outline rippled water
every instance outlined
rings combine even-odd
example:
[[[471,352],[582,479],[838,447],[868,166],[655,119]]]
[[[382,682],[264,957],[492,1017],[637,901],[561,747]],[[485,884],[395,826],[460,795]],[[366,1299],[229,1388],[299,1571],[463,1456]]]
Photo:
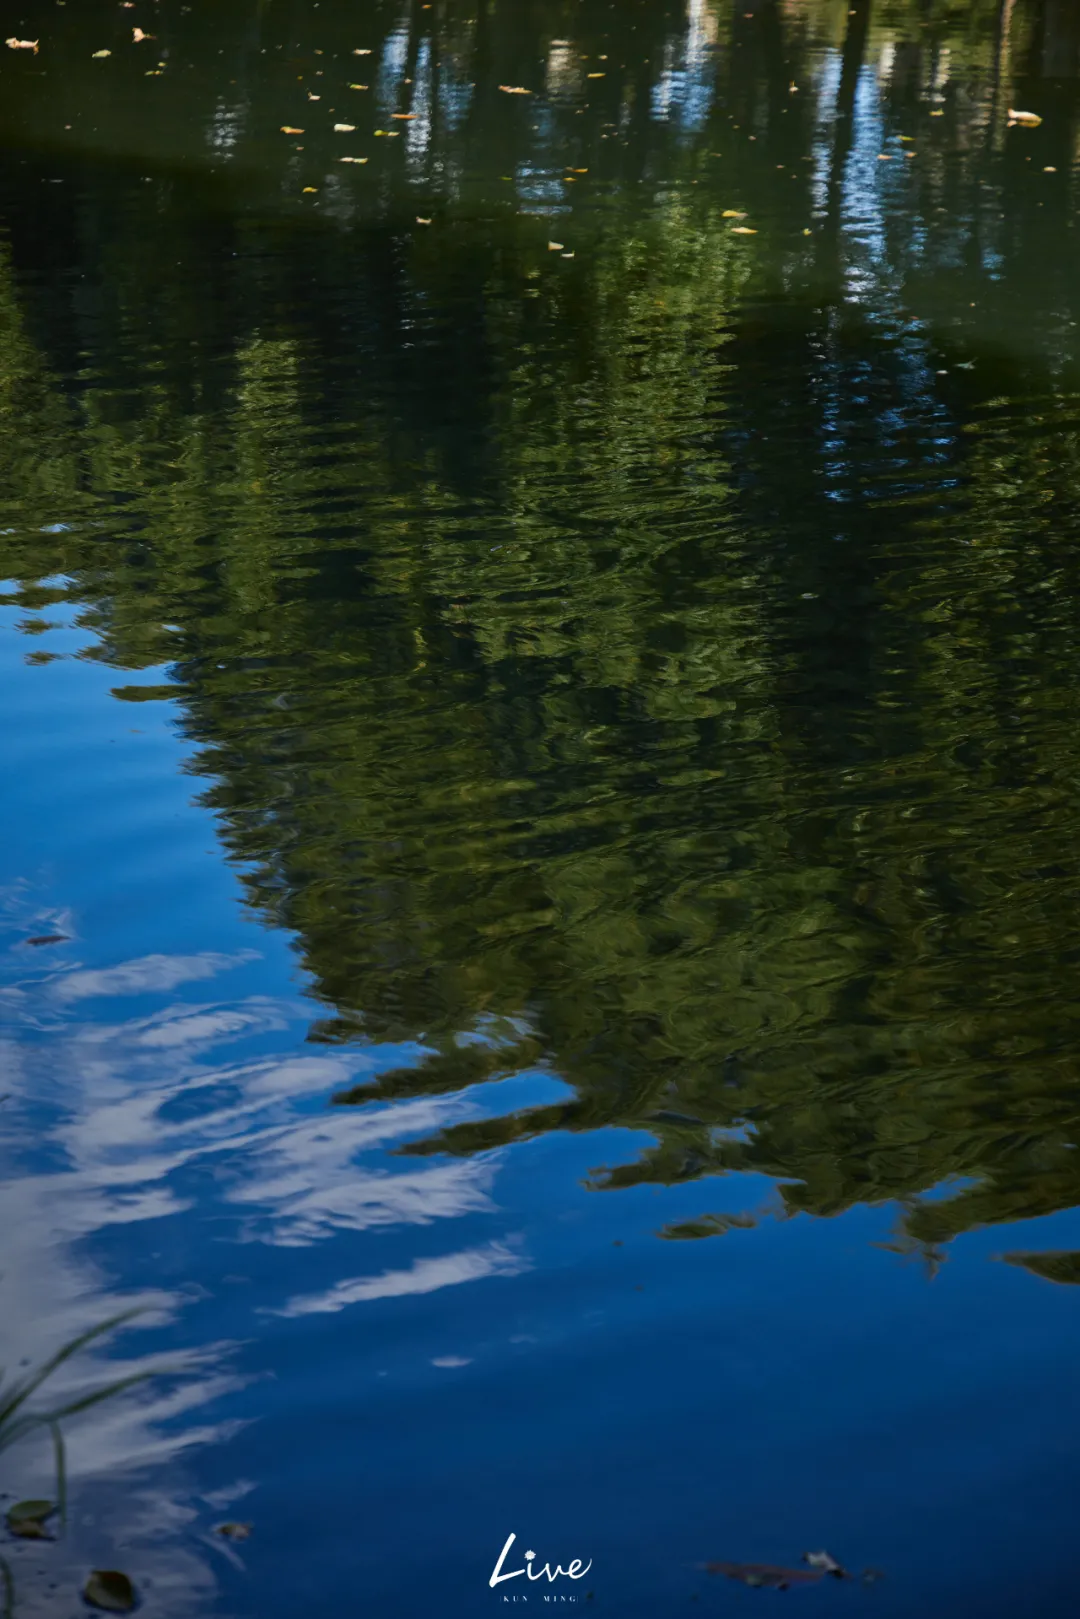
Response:
[[[5,719],[0,1245],[0,1360],[33,1363],[126,1304],[145,1314],[61,1370],[66,1390],[137,1368],[154,1377],[69,1423],[72,1511],[63,1542],[8,1544],[18,1619],[70,1619],[88,1567],[126,1568],[153,1616],[474,1615],[547,1595],[629,1618],[797,1602],[813,1613],[864,1605],[882,1619],[1072,1613],[1080,1331],[1077,795],[1080,790],[1080,254],[1080,16],[1067,0],[858,0],[408,4],[24,4],[0,66],[0,691]],[[702,1570],[707,1561],[791,1564],[818,1547],[883,1579],[776,1596]],[[53,1493],[52,1454],[41,1434],[0,1456],[8,1498]],[[508,1534],[511,1560],[593,1561],[583,1581],[487,1583]],[[214,1533],[224,1519],[253,1524],[242,1544]]]

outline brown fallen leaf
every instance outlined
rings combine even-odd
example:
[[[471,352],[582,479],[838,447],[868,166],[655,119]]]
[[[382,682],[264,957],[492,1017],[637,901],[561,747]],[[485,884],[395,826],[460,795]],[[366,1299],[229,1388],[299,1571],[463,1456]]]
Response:
[[[21,40],[13,36],[4,40],[8,48],[15,50],[30,50],[37,54],[39,50],[39,40]]]
[[[1036,127],[1042,123],[1042,117],[1036,113],[1010,108],[1006,111],[1008,119],[1011,123],[1018,124],[1028,127]]]
[[[804,1569],[793,1569],[774,1565],[749,1563],[709,1562],[704,1565],[705,1570],[712,1574],[720,1574],[751,1587],[785,1590],[792,1585],[805,1585],[819,1582],[825,1577],[822,1571]]]
[[[60,933],[50,934],[30,937],[23,942],[28,946],[35,947],[42,947],[68,941],[69,937]]]
[[[57,1510],[55,1503],[49,1500],[31,1499],[15,1503],[6,1513],[6,1522],[10,1533],[19,1538],[45,1540],[52,1538],[45,1526],[47,1521]]]
[[[502,85],[497,86],[502,93],[521,95],[530,95],[535,93],[525,87]]]
[[[138,27],[133,28],[133,42],[137,43],[153,39],[157,36],[144,31]]]
[[[395,120],[406,121],[410,121],[416,119],[417,115],[414,113],[394,113],[390,116]]]
[[[291,135],[300,134],[305,132],[303,128],[292,126],[280,126],[281,132]]]
[[[130,1578],[123,1572],[116,1570],[93,1570],[83,1588],[83,1598],[91,1606],[113,1613],[128,1613],[133,1611],[137,1604],[137,1596]]]
[[[230,1522],[219,1523],[215,1528],[215,1533],[234,1541],[242,1541],[248,1539],[254,1526],[249,1522]]]

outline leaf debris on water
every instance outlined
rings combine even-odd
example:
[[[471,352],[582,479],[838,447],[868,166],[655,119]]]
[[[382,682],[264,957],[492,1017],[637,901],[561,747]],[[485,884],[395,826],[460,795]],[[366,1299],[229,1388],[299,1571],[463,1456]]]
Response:
[[[145,31],[138,27],[133,27],[133,42],[136,43],[154,39],[156,36]]]
[[[35,947],[46,946],[63,942],[68,942],[69,936],[59,933],[50,934],[30,937],[23,942],[28,946]]]
[[[55,1503],[48,1500],[30,1499],[15,1503],[6,1513],[6,1521],[9,1531],[18,1538],[29,1539],[51,1539],[45,1527],[47,1521],[57,1510]]]
[[[344,156],[338,160],[343,163],[362,164],[368,163],[368,157]]]
[[[390,115],[394,120],[407,121],[415,120],[418,114],[412,113],[394,113]]]
[[[114,1613],[128,1613],[134,1610],[137,1601],[134,1587],[129,1577],[120,1570],[93,1570],[83,1589],[84,1600],[91,1606]]]
[[[355,131],[356,125],[345,123],[335,123],[333,126],[334,132],[341,133],[350,133]]]
[[[111,56],[111,51],[108,49],[103,49],[92,53],[92,57],[95,59],[106,58]]]
[[[234,1541],[243,1541],[250,1537],[253,1527],[251,1522],[234,1522],[230,1521],[215,1525],[215,1533]]]
[[[1027,127],[1036,127],[1042,123],[1042,117],[1034,112],[1009,108],[1006,113],[1010,124],[1017,124]]]
[[[731,234],[757,234],[756,229],[750,227],[740,226],[736,225],[731,228]]]
[[[804,1585],[818,1583],[824,1578],[824,1572],[817,1570],[788,1568],[776,1565],[749,1563],[709,1562],[704,1565],[705,1570],[711,1574],[720,1574],[753,1588],[785,1590],[792,1585]]]
[[[280,126],[282,132],[290,135],[301,134],[305,132],[303,128],[292,126]]]
[[[532,95],[534,92],[525,87],[504,85],[497,86],[503,93],[519,95]]]
[[[742,220],[748,216],[745,212],[732,209],[727,209],[723,211],[722,216],[724,218]]]
[[[30,50],[37,54],[39,50],[39,40],[21,40],[13,36],[6,39],[5,42],[8,48],[15,50]]]
[[[850,1577],[846,1569],[825,1550],[815,1552],[808,1552],[803,1555],[803,1561],[812,1568],[818,1569],[825,1573],[839,1579],[845,1579]]]
[[[556,251],[560,252],[563,251],[563,244],[562,244],[549,240],[547,244],[548,251]]]
[[[372,54],[371,49],[355,48],[352,53],[359,56],[366,56]]]

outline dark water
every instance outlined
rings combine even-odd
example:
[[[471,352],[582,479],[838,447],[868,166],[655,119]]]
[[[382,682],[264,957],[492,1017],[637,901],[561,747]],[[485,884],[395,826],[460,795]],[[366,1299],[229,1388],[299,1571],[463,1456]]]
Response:
[[[1074,1614],[1080,1282],[1080,562],[1080,14],[1070,0],[735,0],[434,0],[434,4],[14,3],[4,26],[39,50],[0,50],[0,555],[5,783],[0,1359],[34,1361],[127,1303],[148,1307],[136,1326],[66,1368],[67,1388],[141,1366],[161,1374],[70,1423],[72,1522],[62,1545],[8,1545],[20,1616],[73,1616],[87,1567],[128,1569],[154,1616],[466,1616],[559,1605],[631,1618],[797,1606],[889,1618]],[[791,1563],[818,1547],[886,1578],[775,1595],[702,1572],[705,1560]],[[0,1485],[14,1496],[54,1491],[45,1435],[4,1452]],[[593,1560],[584,1580],[487,1582],[511,1532],[509,1568]],[[212,1533],[224,1518],[254,1524],[242,1545]]]

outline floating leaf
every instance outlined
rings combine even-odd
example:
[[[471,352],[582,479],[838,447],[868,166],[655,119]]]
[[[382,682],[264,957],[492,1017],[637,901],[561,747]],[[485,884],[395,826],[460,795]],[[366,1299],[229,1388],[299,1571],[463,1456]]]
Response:
[[[301,134],[305,132],[303,128],[292,126],[281,126],[281,132],[291,135]]]
[[[824,1576],[821,1571],[804,1569],[792,1569],[774,1565],[750,1563],[710,1562],[703,1565],[708,1573],[720,1574],[751,1587],[785,1590],[792,1585],[805,1585],[819,1582]]]
[[[303,189],[303,194],[316,193],[318,188],[311,186],[305,186]]]
[[[390,116],[395,120],[406,121],[416,120],[417,114],[413,113],[394,113]]]
[[[111,51],[108,49],[103,49],[92,53],[93,58],[96,59],[106,58],[111,56]]]
[[[741,220],[747,218],[747,213],[732,209],[723,210],[722,218]]]
[[[15,1504],[6,1512],[7,1527],[12,1534],[20,1538],[29,1539],[49,1539],[45,1526],[46,1521],[57,1511],[54,1501],[40,1499],[29,1499]]]
[[[517,86],[499,85],[498,89],[504,93],[519,95],[530,95],[535,93],[524,87]]]
[[[1036,127],[1042,123],[1042,117],[1033,112],[1008,108],[1007,113],[1009,122],[1027,127]]]
[[[137,43],[153,39],[157,36],[144,31],[138,27],[133,28],[133,42]]]
[[[820,1570],[824,1573],[839,1579],[845,1579],[850,1577],[844,1567],[826,1551],[822,1551],[805,1553],[803,1560],[812,1568]]]
[[[90,1575],[82,1592],[85,1601],[91,1606],[113,1613],[128,1613],[133,1611],[137,1604],[136,1592],[130,1578],[120,1570],[93,1570]]]
[[[360,56],[366,56],[372,54],[371,49],[365,49],[357,48],[351,53]]]
[[[369,86],[365,84],[354,83],[350,83],[348,88],[355,90],[365,91],[369,89]]]
[[[549,240],[547,246],[549,251],[557,251],[561,252],[563,249],[563,244],[562,244]]]
[[[338,160],[343,163],[362,164],[368,163],[368,157],[344,156]]]
[[[15,50],[30,50],[37,54],[39,49],[39,40],[21,40],[13,36],[6,39],[5,42],[8,48]]]
[[[68,941],[70,937],[59,933],[30,937],[23,942],[28,946],[35,947],[42,947]]]
[[[431,218],[424,218],[420,216],[416,216],[416,224],[424,226],[429,226],[433,223]]]
[[[746,235],[757,234],[756,229],[743,226],[734,226],[731,230],[730,234],[744,234]]]
[[[334,132],[343,133],[350,133],[355,131],[356,126],[348,123],[335,123],[333,126]]]
[[[242,1541],[248,1539],[254,1526],[249,1522],[225,1522],[215,1526],[215,1533],[234,1541]]]
[[[600,79],[607,75],[603,72],[594,72],[587,74],[587,79]]]

